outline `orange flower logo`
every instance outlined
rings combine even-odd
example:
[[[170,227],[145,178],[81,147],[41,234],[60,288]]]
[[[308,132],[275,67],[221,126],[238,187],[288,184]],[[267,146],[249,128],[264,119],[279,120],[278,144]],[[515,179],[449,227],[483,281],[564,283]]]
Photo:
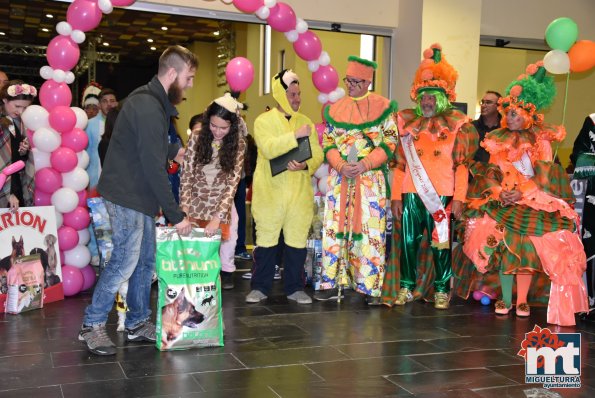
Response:
[[[531,332],[527,333],[525,338],[521,344],[521,350],[516,354],[526,359],[527,352],[527,348],[532,347],[538,349],[544,347],[549,347],[555,350],[564,346],[564,342],[559,340],[557,334],[552,334],[548,328],[541,328],[536,324]],[[540,356],[537,361],[537,367],[541,369],[544,365],[544,357]]]

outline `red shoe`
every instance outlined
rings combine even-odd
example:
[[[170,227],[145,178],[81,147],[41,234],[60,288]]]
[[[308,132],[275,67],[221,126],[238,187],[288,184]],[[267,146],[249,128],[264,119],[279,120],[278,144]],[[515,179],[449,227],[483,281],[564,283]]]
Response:
[[[521,303],[516,306],[516,315],[522,317],[528,317],[530,314],[530,306],[526,303]]]
[[[506,307],[505,301],[499,300],[495,303],[495,313],[501,315],[507,315],[512,308],[512,304],[511,303],[510,307]]]

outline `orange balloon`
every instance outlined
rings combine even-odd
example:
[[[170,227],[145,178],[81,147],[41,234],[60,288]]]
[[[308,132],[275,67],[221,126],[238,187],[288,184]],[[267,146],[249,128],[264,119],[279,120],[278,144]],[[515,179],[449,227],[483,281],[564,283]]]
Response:
[[[570,72],[581,72],[586,71],[590,69],[595,66],[595,42],[588,40],[579,40],[569,49],[568,54],[570,61]]]

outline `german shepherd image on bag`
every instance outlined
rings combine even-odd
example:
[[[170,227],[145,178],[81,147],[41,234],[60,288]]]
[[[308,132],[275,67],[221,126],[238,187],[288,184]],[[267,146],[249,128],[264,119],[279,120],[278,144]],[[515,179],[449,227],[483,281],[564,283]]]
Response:
[[[220,282],[219,274],[221,267],[219,256],[220,236],[206,237],[201,229],[193,229],[191,236],[179,236],[174,228],[160,227],[157,231],[157,273],[159,285],[157,320],[157,348],[161,350],[172,350],[223,345]]]

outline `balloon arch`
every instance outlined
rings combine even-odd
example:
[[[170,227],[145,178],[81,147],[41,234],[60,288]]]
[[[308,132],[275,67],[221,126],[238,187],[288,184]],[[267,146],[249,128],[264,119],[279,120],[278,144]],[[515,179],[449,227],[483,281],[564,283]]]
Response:
[[[41,105],[30,105],[23,114],[23,119],[32,143],[32,151],[35,167],[35,206],[55,206],[65,295],[73,295],[89,285],[85,280],[95,275],[90,265],[91,255],[87,247],[90,237],[88,230],[90,219],[86,206],[88,175],[85,170],[90,160],[86,150],[88,139],[84,130],[88,121],[85,111],[78,107],[71,107],[72,94],[68,85],[74,82],[75,76],[72,71],[79,61],[80,53],[79,45],[86,40],[85,33],[94,29],[100,24],[103,14],[111,13],[114,6],[125,7],[132,5],[137,0],[74,0],[67,9],[66,20],[56,24],[57,35],[49,42],[46,53],[48,64],[40,69],[40,75],[46,80],[38,91]],[[335,102],[345,95],[344,89],[338,87],[338,74],[330,63],[330,57],[322,48],[322,44],[318,36],[308,28],[308,24],[297,16],[288,4],[274,0],[221,0],[227,4],[232,4],[240,11],[253,14],[270,25],[272,29],[282,32],[293,47],[297,55],[308,63],[314,85],[319,90],[318,101],[323,104]],[[244,90],[251,84],[252,76],[247,81],[240,76],[253,75],[252,65],[248,60],[234,59],[226,72],[229,81],[237,82],[236,87]]]

